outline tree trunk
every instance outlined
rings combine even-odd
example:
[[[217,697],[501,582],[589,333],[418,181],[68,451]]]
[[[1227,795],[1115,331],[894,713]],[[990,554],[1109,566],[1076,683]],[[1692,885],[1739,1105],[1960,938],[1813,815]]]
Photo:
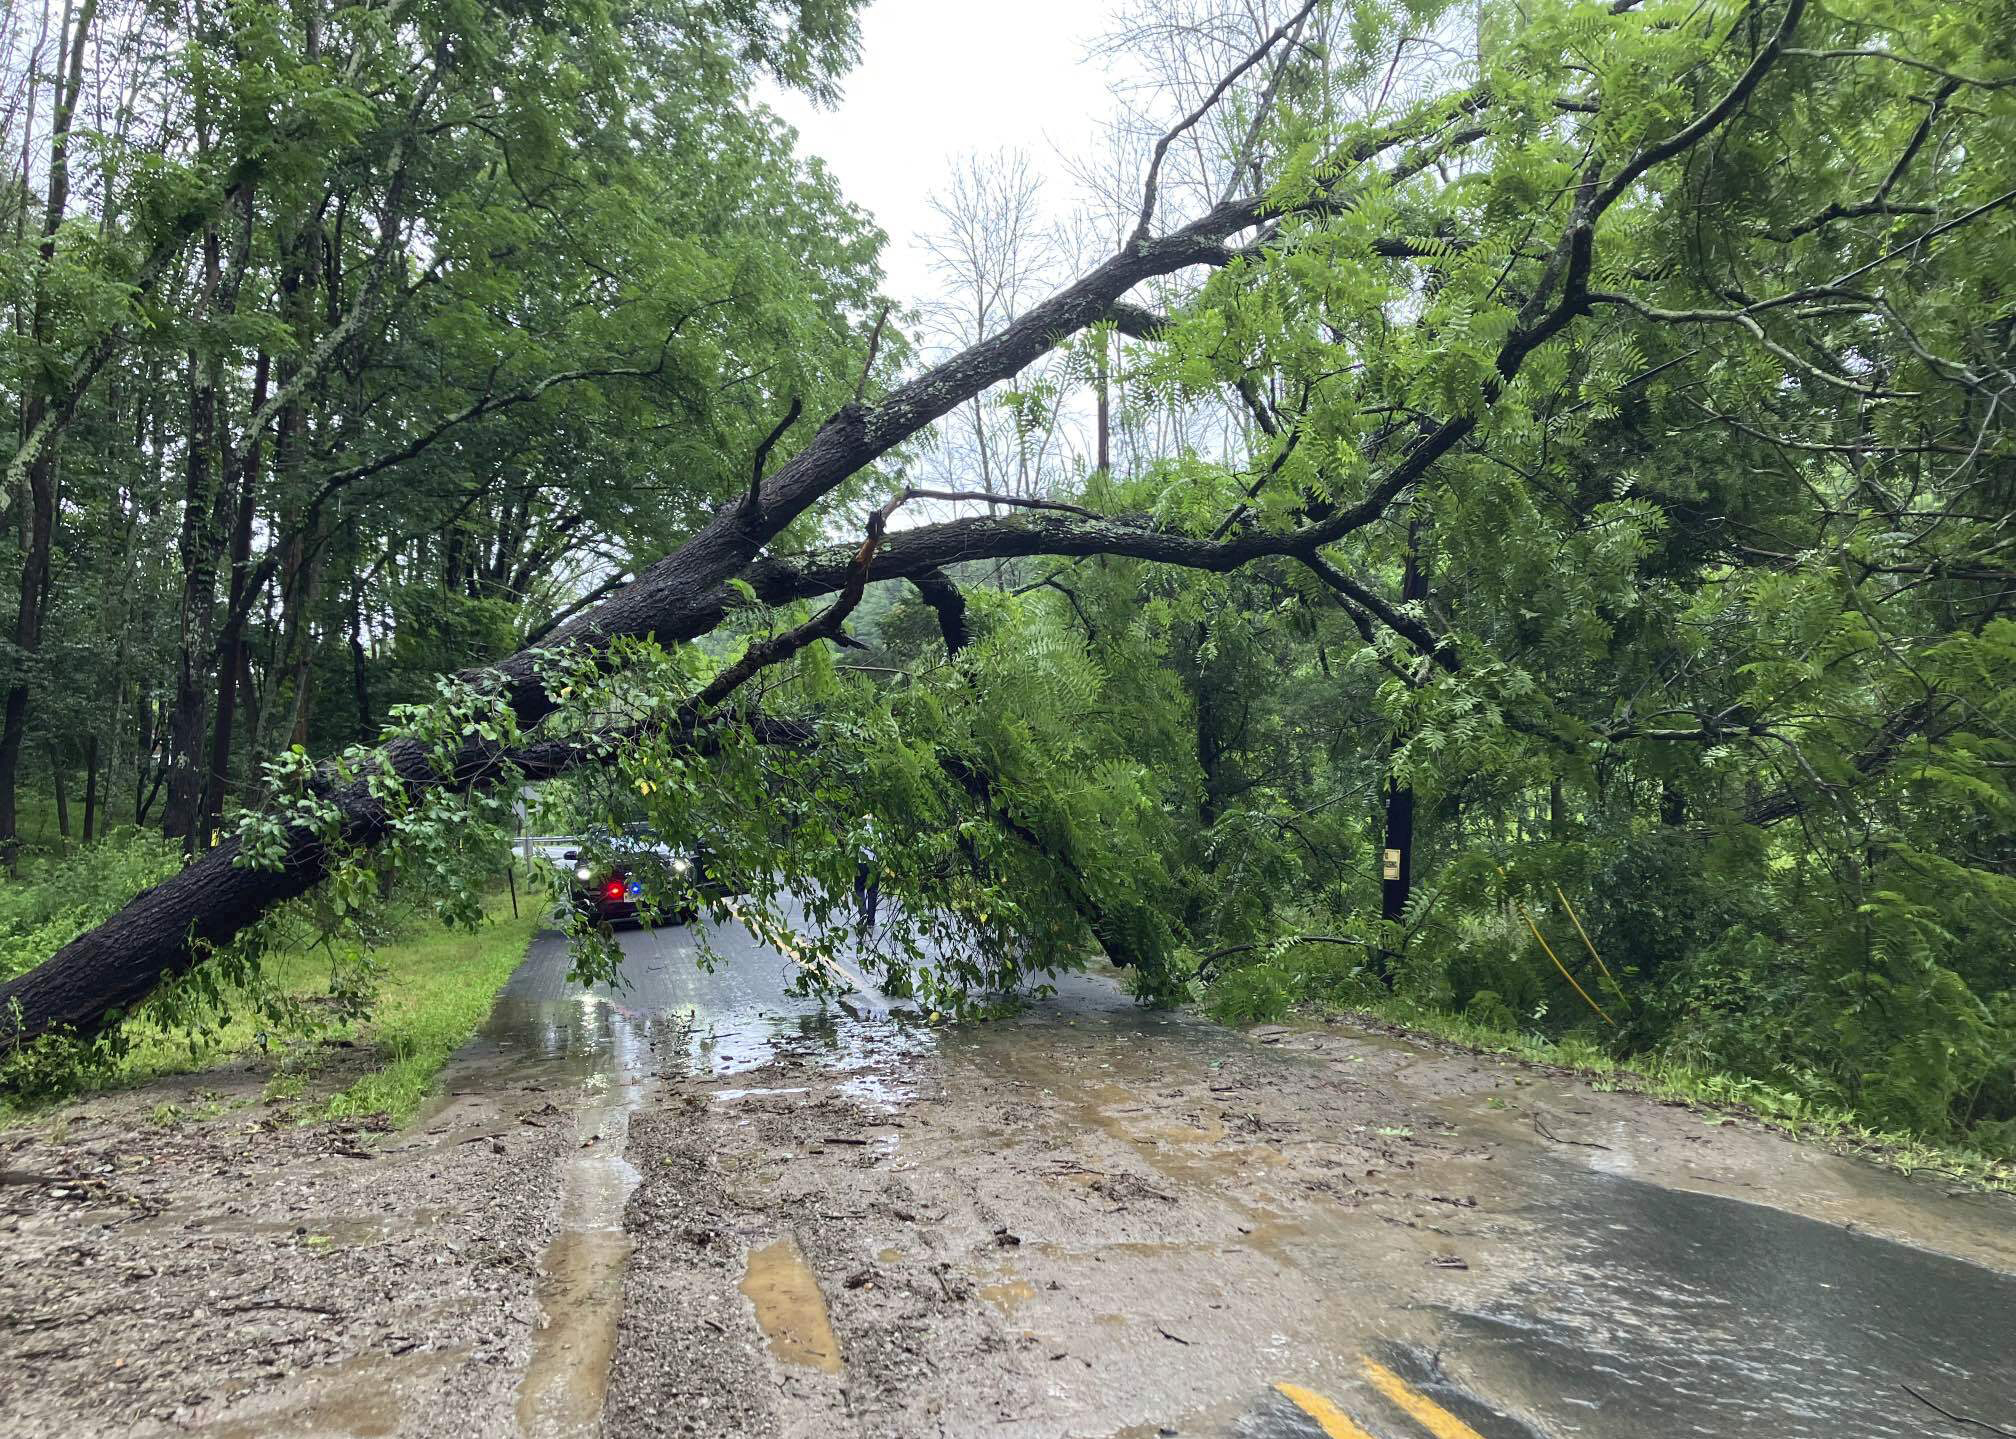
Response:
[[[46,746],[50,763],[59,837],[66,842],[71,838],[71,829],[64,755],[60,746],[53,741]]]
[[[1389,776],[1385,792],[1384,851],[1382,858],[1382,917],[1389,922],[1402,923],[1411,890],[1411,854],[1413,845],[1415,797],[1411,786],[1396,785]]]
[[[44,598],[48,584],[56,502],[55,455],[40,457],[29,469],[30,506],[24,518],[27,530],[14,642],[22,657],[16,676],[6,693],[4,722],[0,722],[0,859],[11,871],[18,849],[17,802],[20,760],[27,732],[30,695],[30,664],[39,649]],[[40,404],[29,406],[29,417],[35,416]]]
[[[1103,475],[1110,475],[1111,461],[1111,428],[1109,363],[1110,335],[1102,328],[1094,331],[1094,339],[1097,347],[1095,365],[1096,403],[1096,470]]]
[[[321,538],[318,524],[312,520],[303,563],[296,577],[300,593],[295,612],[296,620],[292,650],[293,711],[289,744],[307,745],[312,707],[312,668],[316,642],[311,612],[319,596]]]
[[[204,739],[208,714],[208,691],[204,672],[212,647],[216,582],[216,544],[212,524],[217,393],[210,362],[193,351],[190,355],[190,427],[180,551],[183,579],[179,611],[175,690],[168,731],[169,759],[168,799],[163,816],[164,835],[181,839],[186,854],[202,848],[201,823]],[[214,232],[205,236],[206,269],[214,283],[217,244]]]
[[[230,760],[238,697],[238,675],[243,663],[243,639],[249,603],[245,595],[252,542],[256,492],[261,459],[261,442],[256,434],[247,443],[236,498],[236,510],[232,532],[226,629],[220,640],[216,672],[217,713],[212,737],[203,829],[213,833],[222,816],[231,787]],[[252,407],[254,414],[264,404],[270,371],[270,357],[262,350],[256,360]]]
[[[99,737],[94,731],[87,738],[85,755],[86,775],[82,839],[85,844],[90,844],[96,836],[95,826],[98,803],[99,765]]]
[[[374,727],[372,723],[365,650],[362,640],[362,597],[363,579],[361,574],[352,586],[350,616],[349,646],[351,658],[353,693],[357,723],[356,731],[359,742],[368,743],[374,736]]]
[[[152,803],[148,788],[149,773],[152,768],[156,741],[155,730],[155,707],[152,699],[142,692],[137,705],[138,731],[136,746],[134,809],[134,825],[144,825],[146,813]]]
[[[1389,922],[1402,923],[1411,892],[1412,852],[1414,841],[1415,797],[1411,786],[1396,785],[1390,775],[1386,785],[1384,846],[1382,856],[1382,917]],[[1409,547],[1403,573],[1401,603],[1424,601],[1428,591],[1426,570],[1420,559],[1420,523],[1418,516],[1410,526]],[[1398,751],[1401,741],[1397,734],[1392,743],[1392,751]]]

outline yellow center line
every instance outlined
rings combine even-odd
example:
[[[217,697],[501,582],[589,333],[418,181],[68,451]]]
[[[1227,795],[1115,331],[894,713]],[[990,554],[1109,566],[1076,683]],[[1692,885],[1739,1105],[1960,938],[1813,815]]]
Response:
[[[1370,1434],[1355,1423],[1343,1410],[1322,1394],[1292,1383],[1280,1382],[1274,1386],[1277,1391],[1316,1421],[1329,1439],[1375,1439]]]
[[[1410,1386],[1396,1374],[1369,1358],[1361,1358],[1363,1369],[1374,1386],[1394,1404],[1439,1439],[1484,1439],[1477,1431]]]

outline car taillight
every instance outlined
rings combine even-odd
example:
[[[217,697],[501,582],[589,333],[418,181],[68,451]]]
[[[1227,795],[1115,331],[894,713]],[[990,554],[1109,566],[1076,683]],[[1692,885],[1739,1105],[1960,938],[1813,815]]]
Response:
[[[604,888],[605,899],[612,902],[619,901],[625,897],[625,883],[619,879],[611,879],[605,883]]]

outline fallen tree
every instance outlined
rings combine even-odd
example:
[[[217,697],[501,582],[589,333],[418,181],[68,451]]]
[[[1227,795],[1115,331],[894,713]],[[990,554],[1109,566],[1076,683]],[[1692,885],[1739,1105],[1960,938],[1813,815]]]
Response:
[[[1269,528],[1244,504],[1208,534],[1056,504],[883,535],[882,525],[907,493],[882,508],[858,549],[793,556],[765,555],[787,528],[909,438],[1088,327],[1109,322],[1140,332],[1156,325],[1125,299],[1140,284],[1199,266],[1246,266],[1263,260],[1267,247],[1293,244],[1295,222],[1347,214],[1356,201],[1452,162],[1485,135],[1494,96],[1483,86],[1425,103],[1396,124],[1364,130],[1325,158],[1292,193],[1231,198],[1163,236],[1151,234],[1162,145],[1149,170],[1139,224],[1122,250],[1006,327],[870,404],[854,402],[826,419],[796,456],[765,477],[760,454],[749,492],[620,591],[480,677],[527,734],[561,706],[549,679],[556,665],[601,657],[625,637],[675,645],[709,633],[730,613],[736,580],[773,605],[838,591],[843,598],[813,622],[749,650],[693,703],[683,720],[699,744],[713,725],[755,722],[734,709],[735,688],[759,670],[836,633],[865,581],[906,577],[929,589],[957,561],[1040,555],[1109,555],[1222,572],[1274,556],[1316,561],[1325,547],[1371,524],[1477,430],[1535,353],[1589,311],[1599,220],[1650,171],[1683,156],[1735,116],[1780,57],[1806,6],[1787,0],[1771,33],[1745,60],[1710,50],[1734,75],[1695,118],[1609,162],[1594,151],[1564,194],[1551,242],[1514,251],[1529,261],[1519,305],[1471,399],[1365,441],[1368,480],[1348,504],[1305,493],[1288,528]],[[333,847],[371,847],[390,833],[394,808],[386,798],[550,776],[596,757],[565,739],[515,748],[472,742],[450,756],[409,739],[381,746],[362,778],[320,777],[317,798],[331,817],[326,827],[290,826],[271,867],[249,867],[240,840],[228,840],[0,990],[9,1038],[20,1045],[58,1028],[92,1032],[244,929],[275,905],[306,893],[327,874]],[[1399,225],[1394,233],[1362,241],[1364,259],[1436,261],[1452,251],[1447,238],[1414,239]],[[1315,4],[1312,0],[1232,74],[1258,63]],[[989,794],[984,776],[950,771],[978,799]],[[1598,112],[1593,100],[1557,107],[1568,120]]]

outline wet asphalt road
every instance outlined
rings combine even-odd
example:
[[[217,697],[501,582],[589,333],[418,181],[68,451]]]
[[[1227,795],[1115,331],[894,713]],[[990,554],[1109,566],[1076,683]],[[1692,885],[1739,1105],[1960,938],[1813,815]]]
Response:
[[[1409,1322],[1338,1361],[1363,1379],[1347,1393],[1281,1375],[1275,1388],[1224,1396],[1230,1417],[1209,1431],[1172,1425],[1160,1432],[1339,1436],[1350,1439],[1508,1439],[1536,1435],[1614,1439],[1756,1435],[1847,1439],[1991,1432],[1944,1418],[1903,1386],[1955,1413],[2016,1430],[2016,1277],[1753,1203],[1663,1187],[1536,1146],[1516,1200],[1530,1254],[1521,1279],[1468,1305],[1423,1304],[1399,1275],[1384,1302]],[[901,1099],[912,1067],[939,1064],[945,1093],[956,1099],[964,1046],[875,994],[821,1002],[788,994],[796,965],[733,925],[712,933],[721,962],[711,973],[696,966],[693,937],[684,929],[626,932],[627,986],[586,996],[565,981],[566,951],[555,934],[539,939],[468,1057],[557,1076],[637,1076],[683,1052],[689,1074],[720,1077],[764,1066],[788,1045],[870,1102]],[[1107,1038],[1211,1052],[1252,1041],[1198,1021],[1146,1016],[1104,979],[1074,977],[994,1043],[1082,1050]],[[1308,1263],[1350,1264],[1332,1245]]]

